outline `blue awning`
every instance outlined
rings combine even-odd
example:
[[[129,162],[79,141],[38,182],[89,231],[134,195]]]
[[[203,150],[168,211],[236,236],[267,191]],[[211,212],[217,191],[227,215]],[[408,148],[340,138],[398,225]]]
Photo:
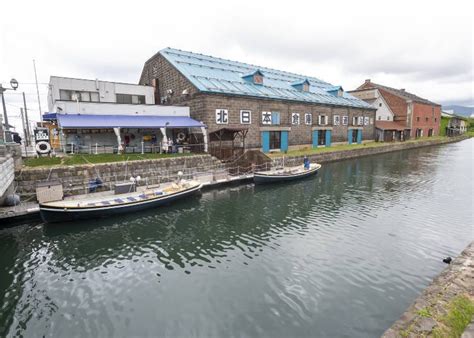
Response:
[[[161,128],[165,127],[172,128],[187,128],[206,127],[206,125],[189,117],[181,116],[160,116],[138,115],[102,115],[80,114],[61,114],[57,113],[57,118],[60,128],[86,128],[90,129],[97,128],[114,128],[118,127],[123,128]]]
[[[45,121],[49,121],[56,120],[57,118],[57,114],[55,113],[44,113],[43,116],[43,120]]]

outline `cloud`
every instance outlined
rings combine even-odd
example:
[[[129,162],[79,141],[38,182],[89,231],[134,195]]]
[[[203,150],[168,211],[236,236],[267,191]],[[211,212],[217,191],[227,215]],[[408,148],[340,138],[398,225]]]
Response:
[[[0,23],[0,81],[7,84],[12,76],[20,80],[20,90],[27,92],[28,105],[38,111],[35,93],[32,59],[37,61],[39,81],[47,84],[50,75],[90,78],[137,83],[144,62],[159,50],[168,46],[279,69],[316,77],[335,84],[342,84],[346,90],[355,88],[368,78],[387,85],[406,89],[436,102],[460,103],[473,105],[473,17],[469,0],[456,1],[456,6],[435,2],[428,4],[402,0],[389,6],[371,0],[324,2],[234,1],[207,1],[152,2],[137,0],[132,3],[84,0],[80,5],[57,0],[49,1],[47,7],[40,1],[26,0],[19,2],[8,1],[1,7],[6,14]],[[20,95],[8,95],[9,104],[21,106]],[[45,111],[47,87],[41,83],[42,106]],[[11,106],[12,114],[18,114],[17,108]]]

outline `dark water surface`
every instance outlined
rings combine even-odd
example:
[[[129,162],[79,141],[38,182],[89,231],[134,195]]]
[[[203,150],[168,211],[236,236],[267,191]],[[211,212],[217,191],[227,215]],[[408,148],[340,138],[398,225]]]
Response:
[[[35,337],[44,335],[57,337],[108,336],[229,337],[239,336],[292,337],[377,337],[395,321],[427,284],[445,267],[441,258],[459,254],[473,238],[473,139],[448,145],[393,153],[324,165],[318,177],[291,184],[255,187],[251,184],[214,190],[158,210],[116,218],[61,225],[28,224],[0,231],[0,335]]]

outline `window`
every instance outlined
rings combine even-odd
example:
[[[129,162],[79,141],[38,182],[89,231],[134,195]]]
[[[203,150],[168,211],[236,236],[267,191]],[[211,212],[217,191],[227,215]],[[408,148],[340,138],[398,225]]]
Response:
[[[319,115],[318,120],[318,124],[321,125],[326,125],[327,123],[327,117],[324,115]]]
[[[254,83],[257,84],[263,84],[263,76],[258,74],[255,74],[254,77]]]
[[[417,117],[417,122],[421,121],[420,120],[420,117]]]
[[[379,107],[382,107],[382,103],[379,103]]]
[[[429,120],[429,118],[427,116],[425,119],[425,122],[428,122]]]
[[[387,116],[387,121],[391,120],[390,119],[390,116]]]
[[[116,94],[116,103],[125,104],[145,104],[145,97],[144,95],[140,95],[120,94]]]
[[[369,125],[369,117],[365,117],[363,118],[364,122],[364,125]]]
[[[312,125],[312,114],[310,113],[306,113],[305,116],[305,124],[308,125]]]
[[[437,122],[437,118],[434,118],[434,121]]]
[[[299,113],[292,113],[292,122],[291,120],[292,125],[299,125],[300,123],[300,117]]]
[[[80,91],[70,90],[60,90],[60,100],[67,101],[75,101],[77,100],[81,102],[99,102],[99,93],[97,92]]]
[[[359,118],[358,116],[358,125],[362,126],[364,123],[364,117],[360,116]]]
[[[371,117],[369,122],[371,126],[372,125],[374,124],[374,119],[372,118]]]
[[[379,114],[378,119],[378,120],[382,120],[380,119],[382,118]]]
[[[340,125],[340,116],[338,115],[334,115],[333,118],[333,125]]]
[[[251,122],[251,111],[249,110],[241,110],[240,113],[240,123],[243,124],[250,124]]]
[[[342,124],[344,125],[348,125],[348,116],[342,116]]]
[[[216,124],[228,124],[228,110],[226,109],[216,109]]]
[[[272,124],[275,125],[280,125],[280,112],[272,112]]]

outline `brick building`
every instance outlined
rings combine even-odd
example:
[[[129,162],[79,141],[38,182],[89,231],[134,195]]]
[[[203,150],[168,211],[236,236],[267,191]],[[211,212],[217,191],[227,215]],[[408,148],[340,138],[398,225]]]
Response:
[[[243,129],[247,130],[245,144],[247,148],[261,149],[265,152],[276,150],[282,151],[303,146],[329,146],[335,142],[360,142],[374,139],[374,129],[375,109],[363,101],[347,93],[339,86],[334,86],[318,79],[252,65],[174,49],[167,48],[158,52],[145,63],[139,83],[143,85],[152,85],[155,89],[155,101],[164,104],[189,106],[192,118],[204,122],[208,127],[210,133],[224,128],[231,129]]]
[[[369,79],[355,90],[349,92],[354,96],[359,98],[370,104],[377,109],[376,116],[376,141],[388,141],[397,140],[402,141],[411,137],[435,136],[439,135],[440,124],[441,120],[441,106],[438,104],[408,92],[404,89],[397,89],[374,83]]]

